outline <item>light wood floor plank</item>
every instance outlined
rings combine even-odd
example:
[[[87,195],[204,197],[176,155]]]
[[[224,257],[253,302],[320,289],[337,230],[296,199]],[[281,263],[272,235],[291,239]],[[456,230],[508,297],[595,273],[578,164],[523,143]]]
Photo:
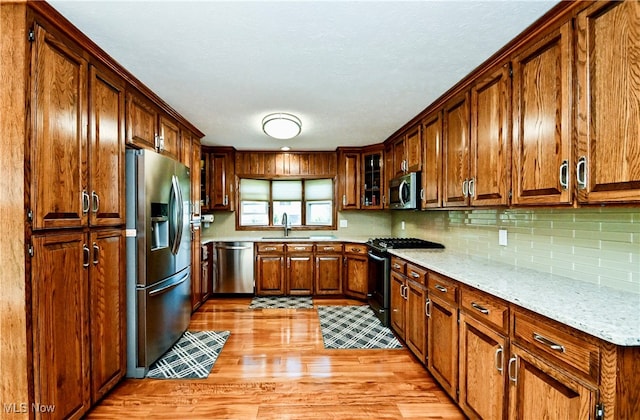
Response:
[[[278,309],[248,310],[250,298],[210,299],[192,317],[189,330],[230,330],[231,334],[208,378],[199,380],[170,380],[130,379],[122,381],[87,417],[91,419],[135,418],[207,419],[323,419],[461,419],[465,418],[419,362],[406,349],[382,350],[324,350],[317,312],[309,309],[289,310]],[[356,305],[362,302],[345,299],[315,300],[316,305]]]

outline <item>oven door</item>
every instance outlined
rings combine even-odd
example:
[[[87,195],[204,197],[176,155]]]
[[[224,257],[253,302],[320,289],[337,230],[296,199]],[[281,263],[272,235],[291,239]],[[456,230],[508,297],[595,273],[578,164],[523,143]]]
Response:
[[[371,293],[368,300],[371,307],[376,315],[381,321],[383,325],[390,326],[390,317],[389,313],[390,303],[390,260],[389,256],[375,251],[376,250],[369,250],[368,255],[368,271],[369,289]]]

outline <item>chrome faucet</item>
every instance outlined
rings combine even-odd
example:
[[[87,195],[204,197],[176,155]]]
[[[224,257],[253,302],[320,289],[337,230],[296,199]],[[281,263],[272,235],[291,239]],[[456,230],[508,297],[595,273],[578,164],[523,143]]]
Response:
[[[282,220],[284,232],[284,237],[288,237],[289,231],[290,229],[288,225],[288,216],[286,212],[284,212],[282,216]]]

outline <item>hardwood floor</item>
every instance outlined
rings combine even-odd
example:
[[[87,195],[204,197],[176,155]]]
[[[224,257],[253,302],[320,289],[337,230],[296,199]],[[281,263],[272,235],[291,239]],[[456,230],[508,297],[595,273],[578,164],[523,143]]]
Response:
[[[200,380],[174,380],[128,379],[119,384],[87,417],[93,419],[136,418],[215,419],[461,419],[465,417],[406,348],[401,350],[324,350],[317,311],[309,309],[282,309],[248,310],[250,298],[210,299],[193,315],[189,330],[230,330],[231,334],[208,378]],[[344,299],[314,299],[315,305],[358,304],[362,302]]]

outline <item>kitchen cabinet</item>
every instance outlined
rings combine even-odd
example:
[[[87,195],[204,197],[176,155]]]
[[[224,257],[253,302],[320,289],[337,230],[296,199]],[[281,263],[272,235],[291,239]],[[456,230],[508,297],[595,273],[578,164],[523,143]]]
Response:
[[[343,291],[342,288],[342,260],[343,248],[342,244],[334,243],[317,243],[315,257],[315,276],[314,290],[316,295],[341,295]]]
[[[451,99],[445,106],[443,112],[443,160],[444,164],[443,173],[443,207],[449,207],[467,206],[469,202],[468,186],[469,179],[469,96],[466,92]]]
[[[219,210],[234,211],[234,198],[235,184],[234,155],[235,151],[231,148],[214,148],[209,151],[208,156],[209,161],[208,165],[209,173],[206,181],[209,186],[209,195],[210,199],[207,205],[207,210]]]
[[[126,370],[126,293],[125,285],[126,273],[126,239],[123,229],[98,229],[90,232],[91,260],[89,267],[89,312],[88,316],[90,337],[91,395],[94,403],[103,397],[124,377]]]
[[[427,321],[426,314],[426,304],[427,296],[426,285],[427,271],[422,268],[408,262],[406,271],[407,281],[405,292],[406,308],[405,342],[409,348],[420,361],[425,362],[427,354],[426,339],[426,325]]]
[[[573,179],[572,137],[573,133],[572,124],[571,100],[573,67],[572,66],[573,55],[571,22],[567,22],[524,45],[512,58],[513,80],[513,157],[512,161],[513,173],[513,193],[512,204],[517,205],[564,205],[572,203]]]
[[[640,81],[638,77],[640,66],[637,55],[637,47],[640,43],[640,34],[637,30],[640,5],[637,1],[610,2],[595,2],[577,15],[576,73],[577,77],[576,97],[577,115],[576,127],[578,147],[576,166],[577,199],[581,203],[591,203],[640,202],[640,143],[638,137],[640,130]]]
[[[286,277],[285,266],[285,245],[278,243],[258,243],[256,246],[256,293],[258,296],[271,295],[285,295],[286,289],[285,281]]]
[[[201,228],[199,224],[191,224],[191,231],[191,297],[192,311],[197,310],[204,301],[204,297],[203,282],[207,280],[202,278],[202,256],[201,233]]]
[[[421,196],[423,209],[432,208],[438,208],[442,206],[442,112],[436,112],[423,119],[423,133],[424,153],[421,185],[422,187],[422,192]]]
[[[201,178],[202,171],[200,167],[201,159],[201,148],[200,139],[192,135],[191,136],[191,141],[192,145],[190,150],[191,154],[190,160],[191,162],[190,168],[191,182],[191,214],[192,220],[198,218],[202,215],[201,208],[201,189],[202,185]]]
[[[416,172],[422,170],[422,160],[423,156],[422,141],[422,126],[419,124],[410,128],[408,131],[392,142],[392,161],[393,165],[390,167],[391,171],[392,177],[400,176],[408,172]]]
[[[385,199],[384,182],[384,162],[382,145],[363,149],[362,156],[362,192],[363,198],[361,204],[361,209],[383,209]]]
[[[314,266],[313,243],[288,243],[286,246],[286,285],[287,295],[304,295],[309,296],[314,294]]]
[[[453,400],[458,401],[458,332],[458,320],[457,291],[458,287],[455,282],[433,272],[428,272],[428,298],[427,302],[428,330],[428,369]]]
[[[390,276],[390,318],[391,326],[400,338],[404,340],[406,339],[406,300],[405,296],[406,284],[406,280],[402,273],[392,270]]]
[[[176,122],[166,116],[160,114],[158,123],[160,135],[160,144],[158,148],[161,153],[176,160],[180,160],[181,144],[180,128]]]
[[[344,272],[343,276],[344,282],[344,291],[345,295],[362,299],[366,299],[369,290],[368,285],[368,250],[366,245],[355,243],[344,243]]]
[[[337,154],[334,152],[275,152],[253,151],[236,151],[235,156],[235,172],[238,177],[257,177],[265,179],[271,179],[282,176],[318,177],[321,178],[334,178],[337,173]]]
[[[60,418],[79,418],[88,411],[91,403],[91,387],[90,364],[88,282],[91,250],[86,241],[86,236],[83,232],[61,233],[32,236],[33,253],[31,278],[33,321],[33,357],[34,401],[55,406],[55,414]]]
[[[507,304],[496,300],[481,292],[465,288],[462,292],[462,296],[460,304],[459,349],[459,405],[468,417],[472,419],[507,419],[507,393],[506,366],[508,358],[508,316],[509,312]]]
[[[467,187],[470,206],[504,206],[509,204],[511,157],[511,135],[509,122],[511,111],[511,93],[510,64],[504,64],[495,68],[476,82],[471,89],[471,101],[470,172]]]
[[[352,149],[344,148],[346,149],[339,148],[338,152],[339,184],[340,210],[349,210],[360,209],[361,205],[361,156],[360,152]]]

